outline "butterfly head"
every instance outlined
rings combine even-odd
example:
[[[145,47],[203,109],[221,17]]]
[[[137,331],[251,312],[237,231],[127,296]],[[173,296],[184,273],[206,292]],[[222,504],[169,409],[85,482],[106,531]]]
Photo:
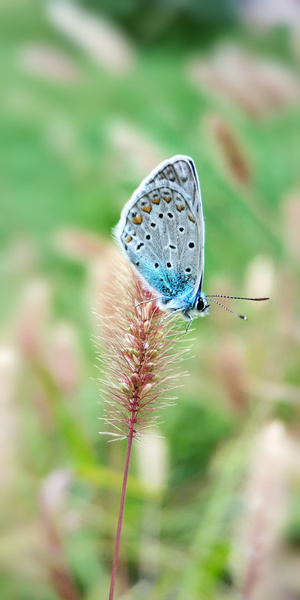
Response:
[[[194,306],[195,315],[203,317],[207,315],[209,313],[210,307],[210,306],[205,295],[201,292],[197,297]]]

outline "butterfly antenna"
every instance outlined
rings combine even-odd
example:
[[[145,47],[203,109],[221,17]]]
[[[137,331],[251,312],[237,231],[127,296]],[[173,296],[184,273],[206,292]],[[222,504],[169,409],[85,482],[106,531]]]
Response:
[[[216,298],[220,298],[237,299],[253,301],[262,301],[269,300],[269,298],[267,297],[255,298],[243,297],[239,297],[223,295],[206,295],[207,298],[216,304],[220,306],[232,314],[244,320],[249,320],[246,316],[239,314],[231,310],[216,300],[214,299]]]
[[[216,300],[215,301],[214,297],[209,296],[206,297],[210,299],[210,300],[216,304],[221,307],[235,316],[236,316],[244,320],[248,320],[249,319],[245,316],[237,313],[231,310],[227,307],[222,304]]]
[[[268,297],[261,297],[257,298],[247,297],[240,297],[224,295],[218,295],[220,294],[214,295],[209,295],[205,294],[206,297],[211,299],[214,298],[220,298],[237,299],[253,301],[265,301],[271,299]]]

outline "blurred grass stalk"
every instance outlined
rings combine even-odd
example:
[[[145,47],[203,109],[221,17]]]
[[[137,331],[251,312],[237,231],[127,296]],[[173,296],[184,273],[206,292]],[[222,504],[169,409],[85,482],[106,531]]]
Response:
[[[276,551],[279,545],[286,505],[286,471],[288,455],[288,440],[283,425],[278,421],[272,421],[266,425],[257,436],[248,476],[248,481],[245,492],[245,517],[239,520],[238,535],[233,564],[238,588],[241,590],[242,596],[245,600],[261,600],[274,597],[278,594],[277,584],[282,575],[276,568]]]
[[[104,303],[107,309],[101,320],[102,332],[101,336],[105,346],[104,356],[102,360],[105,378],[100,380],[105,401],[107,407],[103,418],[110,431],[100,432],[121,439],[127,439],[127,446],[120,505],[113,560],[109,600],[113,599],[115,586],[129,466],[133,440],[158,421],[156,410],[167,404],[165,394],[176,387],[179,375],[176,368],[184,350],[174,343],[179,340],[183,334],[174,329],[174,318],[161,322],[161,313],[150,292],[144,290],[141,283],[127,267],[125,272],[120,271],[112,283],[110,293],[111,304]]]
[[[61,469],[52,472],[44,481],[40,491],[39,498],[42,528],[46,552],[45,556],[45,560],[47,568],[47,573],[53,589],[62,600],[80,600],[79,592],[69,564],[61,533],[63,519],[58,517],[65,503],[65,497],[72,479],[70,471]]]
[[[158,430],[149,430],[142,435],[142,443],[137,446],[137,464],[141,483],[150,488],[155,498],[145,498],[143,513],[143,520],[142,524],[143,534],[141,543],[140,560],[140,580],[152,584],[157,578],[159,570],[159,535],[161,523],[161,503],[166,483],[169,470],[168,451],[166,440],[158,435]]]

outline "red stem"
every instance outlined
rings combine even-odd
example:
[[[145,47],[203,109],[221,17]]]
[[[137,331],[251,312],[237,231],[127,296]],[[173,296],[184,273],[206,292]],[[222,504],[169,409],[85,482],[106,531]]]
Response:
[[[109,595],[109,600],[113,600],[116,576],[119,551],[121,534],[125,501],[129,466],[132,444],[134,433],[134,427],[136,420],[136,410],[132,410],[129,430],[128,437],[128,443],[127,447],[123,480],[121,497],[116,537],[113,560],[112,569],[110,590]]]

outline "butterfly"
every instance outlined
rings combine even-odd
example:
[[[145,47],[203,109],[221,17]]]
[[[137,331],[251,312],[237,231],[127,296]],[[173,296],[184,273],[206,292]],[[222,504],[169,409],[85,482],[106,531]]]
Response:
[[[204,316],[208,314],[210,306],[209,302],[214,302],[246,321],[248,317],[232,312],[214,298],[228,298],[254,300],[264,300],[268,298],[245,298],[221,295],[205,295],[202,291],[204,271],[204,258],[205,230],[200,185],[194,162],[189,156],[177,155],[163,162],[146,177],[123,208],[120,220],[114,231],[115,238],[150,290],[154,292],[160,308],[173,312],[180,312],[188,320],[187,329],[196,316]]]

